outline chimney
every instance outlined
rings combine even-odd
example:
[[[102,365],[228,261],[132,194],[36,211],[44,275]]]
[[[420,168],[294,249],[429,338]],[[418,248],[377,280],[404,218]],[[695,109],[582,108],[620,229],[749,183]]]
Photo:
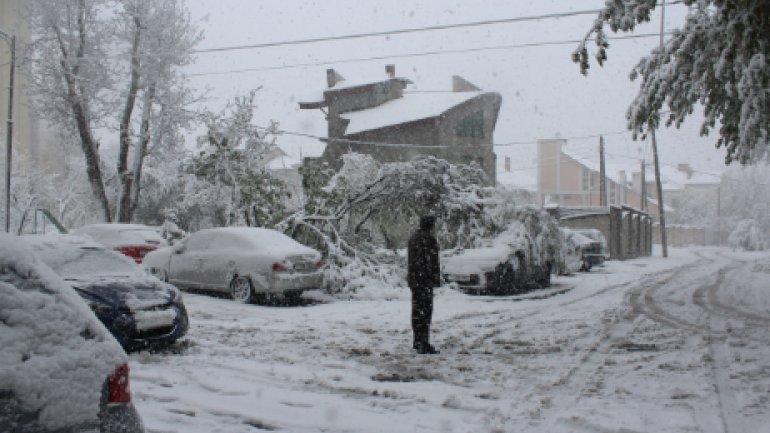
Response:
[[[390,78],[395,78],[395,65],[393,64],[389,64],[385,66],[386,75]]]
[[[452,77],[453,87],[453,92],[474,92],[482,90],[472,83],[465,79],[456,75]]]
[[[688,180],[692,178],[693,173],[693,169],[691,167],[688,163],[679,163],[677,167],[678,170],[686,174]]]
[[[327,69],[326,74],[327,72],[327,84],[328,88],[333,88],[338,82],[343,81],[346,79],[343,77],[333,69]]]

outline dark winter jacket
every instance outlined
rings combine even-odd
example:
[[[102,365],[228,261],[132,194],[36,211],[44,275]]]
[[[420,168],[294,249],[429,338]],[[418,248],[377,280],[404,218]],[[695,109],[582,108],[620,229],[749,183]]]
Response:
[[[422,227],[413,234],[409,240],[408,245],[408,270],[407,281],[410,288],[431,288],[440,286],[439,244],[429,229]]]

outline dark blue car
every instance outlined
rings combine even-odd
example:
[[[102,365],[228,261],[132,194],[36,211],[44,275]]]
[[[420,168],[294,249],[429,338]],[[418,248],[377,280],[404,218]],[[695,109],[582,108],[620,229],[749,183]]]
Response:
[[[122,255],[84,238],[68,235],[46,235],[25,237],[42,260],[74,288],[79,295],[84,299],[100,320],[127,352],[150,348],[160,348],[171,344],[186,334],[189,325],[187,312],[178,289],[147,274],[139,265]]]

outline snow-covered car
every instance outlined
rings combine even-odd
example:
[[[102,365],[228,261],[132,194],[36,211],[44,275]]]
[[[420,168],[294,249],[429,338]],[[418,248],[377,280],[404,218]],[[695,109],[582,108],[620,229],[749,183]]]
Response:
[[[515,251],[503,245],[491,246],[447,252],[443,252],[441,260],[443,277],[446,282],[455,283],[464,293],[501,295],[516,292],[524,288],[524,279],[521,252],[518,257]]]
[[[588,238],[592,241],[590,245],[583,247],[584,266],[583,271],[589,271],[593,266],[602,265],[606,258],[607,244],[606,239],[600,230],[596,229],[573,229],[577,232]]]
[[[584,252],[586,249],[590,250],[593,244],[593,240],[574,230],[567,228],[560,228],[563,240],[562,251],[562,269],[561,273],[568,275],[586,269],[590,269],[590,265],[587,257]]]
[[[153,275],[180,287],[209,290],[222,291],[230,294],[235,301],[249,303],[269,297],[299,298],[303,291],[320,288],[323,279],[321,254],[316,250],[301,244],[280,232],[271,229],[248,227],[225,227],[206,229],[190,234],[187,238],[171,247],[161,248],[145,256],[143,264]]]
[[[131,399],[129,372],[126,355],[116,341],[90,311],[81,298],[50,269],[37,259],[31,248],[19,237],[0,232],[0,353],[0,432],[26,433],[65,432],[139,433],[145,430]]]
[[[138,224],[105,223],[87,225],[71,230],[70,233],[88,237],[108,248],[113,249],[133,259],[137,263],[142,263],[143,257],[148,253],[160,247],[168,246],[168,244],[158,231],[152,227],[144,225]]]
[[[41,260],[73,287],[127,352],[149,348],[157,348],[169,345],[185,335],[188,329],[188,316],[179,290],[146,273],[144,269],[128,258],[88,239],[72,235],[47,235],[43,236],[24,236]]]
[[[456,284],[463,292],[478,294],[507,294],[550,285],[550,274],[553,264],[548,260],[543,260],[525,227],[516,221],[502,234],[477,248],[444,251],[441,258],[442,274],[445,281]]]

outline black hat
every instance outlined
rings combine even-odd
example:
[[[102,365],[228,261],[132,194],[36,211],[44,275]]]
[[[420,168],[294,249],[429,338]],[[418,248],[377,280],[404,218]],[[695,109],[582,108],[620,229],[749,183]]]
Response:
[[[435,224],[436,218],[435,216],[431,215],[425,215],[420,218],[420,228],[424,230],[429,230],[433,228]]]

